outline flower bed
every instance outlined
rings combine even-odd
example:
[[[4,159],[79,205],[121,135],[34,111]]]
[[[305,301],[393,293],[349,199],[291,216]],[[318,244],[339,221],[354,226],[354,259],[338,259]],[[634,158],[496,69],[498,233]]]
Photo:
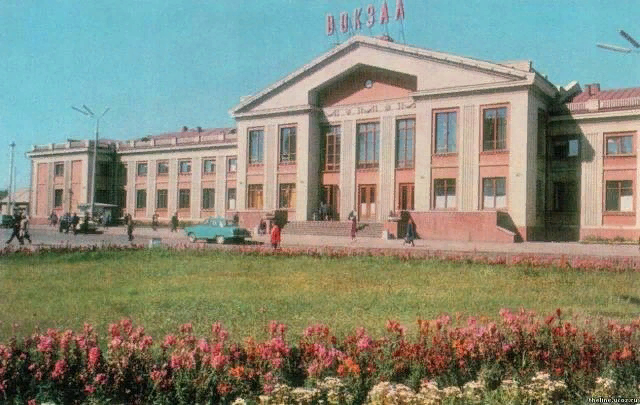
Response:
[[[177,333],[158,340],[146,335],[143,328],[126,319],[111,325],[102,339],[88,323],[81,332],[49,330],[20,339],[14,337],[0,346],[0,402],[34,404],[48,401],[58,404],[86,403],[147,404],[281,403],[302,404],[320,403],[345,404],[533,403],[555,403],[560,400],[579,401],[594,396],[630,396],[640,390],[640,319],[627,324],[586,319],[565,319],[559,310],[543,319],[526,310],[515,311],[500,310],[500,323],[488,323],[472,318],[454,321],[446,314],[431,320],[418,320],[417,336],[406,336],[404,327],[393,320],[387,321],[385,335],[376,339],[360,328],[339,341],[325,325],[312,325],[305,330],[298,342],[287,340],[287,326],[274,321],[268,325],[269,337],[260,342],[249,336],[241,343],[231,340],[228,333],[220,323],[213,324],[208,337],[194,337],[191,324],[183,324]]]

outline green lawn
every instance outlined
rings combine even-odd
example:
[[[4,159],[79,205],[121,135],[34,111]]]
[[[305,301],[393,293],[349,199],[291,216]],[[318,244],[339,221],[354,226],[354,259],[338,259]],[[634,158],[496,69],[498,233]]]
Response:
[[[501,308],[528,308],[547,315],[559,307],[566,313],[611,317],[627,320],[637,317],[639,306],[637,289],[640,273],[581,272],[472,264],[458,264],[436,261],[403,261],[387,258],[361,258],[323,259],[304,257],[248,257],[217,251],[187,251],[143,250],[139,251],[77,253],[60,255],[10,256],[0,259],[0,342],[11,336],[12,323],[20,324],[19,335],[30,334],[36,326],[45,329],[51,327],[81,329],[84,322],[93,323],[103,335],[108,324],[128,316],[157,339],[176,331],[179,324],[192,321],[196,335],[208,335],[211,323],[219,320],[230,330],[232,339],[240,340],[249,335],[264,338],[266,325],[271,319],[287,323],[294,337],[312,323],[326,323],[340,336],[364,325],[373,335],[381,335],[386,319],[396,319],[413,331],[417,318],[431,318],[443,313],[482,316],[496,319]]]

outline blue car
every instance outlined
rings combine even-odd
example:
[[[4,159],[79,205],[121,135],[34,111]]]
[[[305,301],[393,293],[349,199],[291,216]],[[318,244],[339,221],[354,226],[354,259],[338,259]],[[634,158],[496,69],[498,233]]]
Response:
[[[223,244],[226,240],[231,240],[243,243],[245,239],[252,237],[249,231],[234,224],[233,222],[222,217],[210,217],[198,225],[190,226],[183,229],[191,242],[195,242],[199,240],[214,241],[219,244]]]

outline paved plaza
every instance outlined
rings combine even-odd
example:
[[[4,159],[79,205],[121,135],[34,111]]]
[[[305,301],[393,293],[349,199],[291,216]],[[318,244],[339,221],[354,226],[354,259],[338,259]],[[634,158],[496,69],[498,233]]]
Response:
[[[358,238],[353,242],[350,237],[328,237],[305,235],[293,235],[283,234],[282,241],[282,247],[305,246],[319,246],[373,248],[424,249],[439,251],[515,254],[523,253],[530,254],[572,255],[610,257],[640,257],[640,251],[638,245],[585,244],[574,242],[528,242],[508,244],[501,243],[422,240],[415,240],[415,247],[403,246],[403,240],[384,240],[380,238]],[[125,227],[115,227],[101,228],[100,233],[84,235],[85,234],[60,233],[52,227],[37,225],[31,225],[31,237],[36,246],[65,244],[76,245],[129,244]],[[152,238],[160,238],[162,244],[173,245],[190,243],[182,230],[172,233],[168,228],[162,227],[155,231],[150,228],[142,227],[134,230],[135,243],[148,244]],[[254,243],[268,245],[268,236],[257,236],[252,239]],[[1,233],[5,241],[10,237],[10,230],[2,228]],[[216,244],[210,242],[209,247],[216,248]],[[12,245],[17,246],[17,241],[13,240]],[[200,246],[205,243],[199,242]]]

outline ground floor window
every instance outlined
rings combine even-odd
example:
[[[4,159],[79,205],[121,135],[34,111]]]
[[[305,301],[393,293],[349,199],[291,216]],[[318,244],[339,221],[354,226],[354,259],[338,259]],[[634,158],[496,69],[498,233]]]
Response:
[[[213,209],[215,206],[215,190],[212,188],[206,188],[202,190],[202,209]]]
[[[63,190],[61,189],[56,189],[54,192],[54,207],[58,208],[61,207],[62,207],[63,201]]]
[[[296,187],[295,183],[289,183],[285,184],[279,184],[279,208],[284,208],[291,209],[295,208],[296,200]]]
[[[136,208],[138,209],[142,209],[146,208],[146,197],[147,199],[146,189],[136,190]]]
[[[506,208],[506,177],[496,177],[494,178],[483,178],[483,209],[493,209]]]
[[[631,180],[626,180],[622,181],[606,181],[606,204],[605,209],[608,211],[630,212],[634,211],[633,206],[633,187]]]
[[[436,179],[434,182],[434,207],[437,209],[452,209],[456,208],[457,203],[456,198],[456,179]]]
[[[263,209],[263,184],[249,184],[248,187],[248,195],[247,208],[252,209]]]
[[[186,209],[190,208],[190,189],[180,189],[179,192],[179,209]]]
[[[157,189],[156,208],[159,209],[167,209],[168,207],[168,190],[164,189],[159,189],[158,191]]]
[[[236,208],[236,188],[229,188],[227,191],[227,209],[231,210],[235,210]]]
[[[414,192],[415,188],[413,183],[399,184],[399,189],[398,210],[414,210]]]

